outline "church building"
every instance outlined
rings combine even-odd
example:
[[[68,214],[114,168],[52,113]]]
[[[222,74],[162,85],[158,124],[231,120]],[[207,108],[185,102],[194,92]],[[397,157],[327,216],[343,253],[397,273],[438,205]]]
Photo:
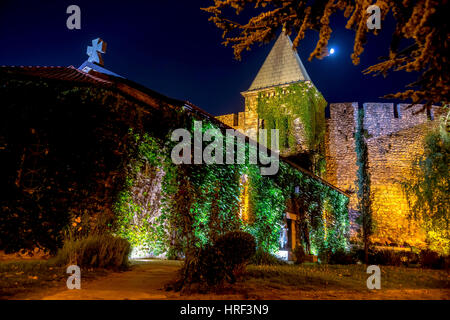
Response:
[[[160,242],[166,245],[176,232],[168,232],[163,236],[157,232],[157,221],[161,215],[162,199],[166,196],[166,204],[176,192],[185,192],[183,184],[175,184],[170,194],[162,193],[162,181],[169,170],[178,170],[164,147],[173,129],[192,127],[193,121],[202,121],[224,132],[234,127],[251,136],[262,123],[255,110],[258,92],[299,82],[310,84],[309,78],[298,56],[289,48],[291,44],[288,37],[282,35],[251,88],[246,93],[246,112],[241,113],[229,123],[225,118],[217,119],[193,104],[165,96],[119,75],[104,66],[101,54],[105,53],[106,45],[101,39],[95,39],[87,51],[89,59],[78,67],[24,67],[6,66],[0,67],[0,94],[2,98],[2,116],[0,120],[0,155],[3,160],[0,183],[4,192],[0,201],[0,249],[11,251],[38,246],[55,250],[61,243],[64,228],[87,220],[92,226],[105,217],[120,224],[114,232],[130,241],[134,249],[145,255],[154,253]],[[221,179],[209,177],[206,182],[215,186],[201,189],[202,197],[192,198],[193,226],[198,241],[215,241],[207,231],[214,214],[229,222],[218,221],[220,234],[240,228],[252,233],[260,247],[273,253],[278,252],[284,259],[293,258],[292,252],[296,245],[303,243],[307,252],[316,255],[323,249],[348,248],[348,194],[315,174],[284,157],[279,157],[280,172],[271,176],[262,176],[250,164],[241,166],[239,175],[234,171],[237,165],[217,168],[221,173]],[[149,150],[150,143],[143,149],[136,145],[145,137],[157,146],[153,158],[135,154],[141,150]],[[305,214],[309,206],[314,207],[314,218]],[[168,155],[168,161],[157,160],[163,153]],[[191,170],[209,170],[205,165]],[[250,148],[249,138],[245,137],[245,144]],[[170,242],[171,248],[181,243]],[[279,59],[285,61],[285,65],[279,65]],[[197,182],[202,185],[204,178]]]

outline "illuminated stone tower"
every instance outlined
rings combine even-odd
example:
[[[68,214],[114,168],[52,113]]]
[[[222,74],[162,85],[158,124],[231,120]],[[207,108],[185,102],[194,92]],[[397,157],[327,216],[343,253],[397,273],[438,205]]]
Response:
[[[290,38],[286,34],[281,33],[250,86],[249,89],[241,93],[245,100],[245,111],[240,113],[222,115],[217,117],[221,121],[245,134],[251,138],[256,139],[259,129],[264,127],[263,119],[258,114],[257,109],[258,95],[269,96],[276,95],[276,88],[285,89],[289,86],[296,83],[302,83],[314,87],[309,76],[296,50],[292,50],[292,43]],[[294,130],[297,143],[294,152],[301,152],[308,148],[304,142],[303,127],[301,121],[294,121]],[[285,155],[292,153],[293,149],[287,150],[280,146],[281,153]],[[282,112],[282,105],[277,112]]]

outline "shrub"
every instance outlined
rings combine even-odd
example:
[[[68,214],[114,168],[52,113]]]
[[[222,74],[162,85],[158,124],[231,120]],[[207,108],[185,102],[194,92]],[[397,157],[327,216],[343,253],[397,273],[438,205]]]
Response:
[[[209,245],[200,249],[195,249],[188,254],[181,272],[181,278],[173,284],[174,290],[192,290],[192,284],[199,286],[198,291],[206,291],[211,288],[221,286],[225,280],[231,283],[236,282],[236,277],[243,269],[248,261],[255,253],[256,244],[253,236],[249,233],[238,231],[227,233],[219,238],[214,245]],[[167,288],[170,289],[172,285]]]
[[[407,265],[413,264],[417,264],[420,262],[420,258],[418,253],[410,251],[408,251],[403,253],[402,258],[401,258],[403,263]]]
[[[100,268],[111,268],[115,269],[127,267],[128,263],[128,256],[130,252],[130,245],[127,240],[108,234],[104,234],[102,235],[93,235],[78,239],[66,239],[63,246],[58,252],[55,258],[55,263],[59,265],[77,265],[81,267]]]
[[[169,247],[168,251],[167,249],[166,258],[169,260],[181,260],[183,257],[182,251],[178,248],[173,247]]]
[[[302,246],[296,246],[293,251],[293,254],[295,261],[296,264],[300,264],[306,261],[306,254]]]
[[[442,269],[445,267],[446,263],[445,259],[446,260],[443,256],[440,256],[437,252],[433,251],[426,249],[428,250],[423,250],[421,251],[419,256],[420,258],[420,262],[421,266],[425,268]]]
[[[369,259],[369,264],[398,266],[403,265],[407,266],[411,264],[416,264],[419,262],[419,258],[418,254],[410,251],[399,251],[392,249],[382,249],[378,250],[370,249],[368,257]],[[357,249],[354,254],[354,256],[358,261],[364,262],[364,250],[360,249]]]
[[[382,265],[400,266],[402,264],[402,260],[401,259],[402,253],[387,249],[382,249],[384,250],[379,250],[374,252],[373,256],[373,260],[374,260],[373,264]]]
[[[330,253],[328,263],[331,264],[336,264],[345,265],[352,264],[356,263],[356,259],[353,253],[343,250],[338,250],[333,253]]]
[[[239,231],[235,231],[233,232],[229,232],[219,238],[213,246],[219,250],[225,260],[225,264],[226,268],[233,268],[237,266],[241,265],[245,263],[255,254],[256,246],[255,240],[253,236],[247,232]]]
[[[249,262],[250,264],[257,265],[284,265],[287,263],[272,254],[271,254],[259,248],[251,258]]]

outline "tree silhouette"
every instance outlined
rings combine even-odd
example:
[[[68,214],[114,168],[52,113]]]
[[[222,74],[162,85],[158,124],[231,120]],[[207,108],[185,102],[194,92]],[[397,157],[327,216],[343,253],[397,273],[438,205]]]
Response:
[[[354,48],[351,58],[355,65],[359,64],[368,33],[378,34],[378,29],[369,30],[367,26],[369,15],[366,11],[370,5],[375,4],[380,8],[382,22],[390,12],[396,21],[387,57],[381,57],[382,61],[365,69],[364,74],[385,75],[390,71],[404,70],[408,72],[421,72],[416,81],[408,85],[405,91],[386,95],[385,98],[412,99],[413,103],[425,103],[423,110],[430,108],[432,104],[449,103],[449,66],[448,23],[447,14],[449,10],[449,0],[334,0],[214,0],[214,4],[204,10],[211,14],[209,19],[219,28],[223,30],[224,45],[232,45],[236,59],[241,59],[241,55],[244,50],[250,50],[255,44],[266,43],[273,39],[282,26],[287,34],[294,35],[293,47],[296,49],[308,30],[315,30],[319,32],[319,39],[314,50],[310,55],[309,60],[322,57],[332,33],[330,19],[333,14],[342,13],[347,19],[346,28],[355,31]],[[250,19],[240,24],[238,15],[245,9],[253,10]],[[401,45],[402,40],[413,44],[406,47]]]

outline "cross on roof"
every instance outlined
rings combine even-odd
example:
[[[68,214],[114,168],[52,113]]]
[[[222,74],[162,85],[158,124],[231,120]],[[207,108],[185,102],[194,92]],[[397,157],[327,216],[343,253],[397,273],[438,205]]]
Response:
[[[87,49],[87,55],[89,56],[88,61],[89,62],[97,64],[101,66],[105,65],[104,64],[103,57],[102,59],[101,53],[105,54],[106,50],[106,42],[99,38],[92,40],[92,46],[88,46]]]

